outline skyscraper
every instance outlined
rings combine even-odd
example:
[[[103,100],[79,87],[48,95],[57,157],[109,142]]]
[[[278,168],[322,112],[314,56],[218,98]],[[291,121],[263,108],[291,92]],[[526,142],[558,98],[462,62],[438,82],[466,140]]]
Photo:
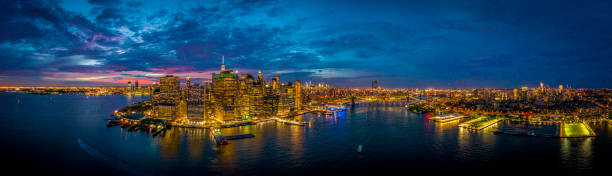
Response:
[[[263,111],[264,116],[268,117],[276,115],[278,112],[278,101],[279,99],[277,94],[271,85],[266,85],[264,88],[263,107]]]
[[[194,120],[199,121],[204,120],[204,101],[205,91],[204,87],[199,84],[196,83],[192,85],[188,81],[188,87],[186,88],[187,94],[186,99],[187,97],[187,115],[189,120],[194,121]]]
[[[225,70],[224,57],[223,59],[220,73],[218,74],[213,73],[213,90],[214,102],[213,115],[216,120],[221,121],[226,121],[235,120],[239,118],[236,112],[236,97],[238,89],[236,80],[237,79],[232,70]]]
[[[132,86],[131,81],[128,81],[126,91],[128,93],[132,93]]]
[[[157,117],[161,119],[170,120],[175,120],[177,117],[178,106],[180,98],[180,77],[175,77],[171,75],[166,75],[168,76],[160,78],[160,92],[158,98],[158,103],[155,108],[157,109]]]
[[[265,81],[262,75],[261,71],[258,71],[257,77],[257,81],[256,82],[263,85],[265,84]]]
[[[372,83],[372,89],[374,89],[378,88],[378,87],[377,83],[378,84],[377,80],[373,80]]]
[[[298,112],[299,112],[301,108],[300,109],[301,105],[301,82],[300,80],[296,80],[295,89],[295,101],[294,103],[295,107],[295,111]]]
[[[277,74],[272,81],[272,86],[274,90],[278,91],[280,87],[280,78]]]
[[[519,97],[519,93],[518,88],[514,88],[513,91],[513,95],[514,99],[513,97],[514,100],[518,100],[520,96]]]
[[[264,98],[265,94],[264,90],[265,86],[265,82],[263,77],[261,73],[261,71],[258,72],[257,80],[254,84],[253,82],[253,88],[252,92],[253,100],[252,108],[254,117],[261,118],[259,117],[264,117]]]

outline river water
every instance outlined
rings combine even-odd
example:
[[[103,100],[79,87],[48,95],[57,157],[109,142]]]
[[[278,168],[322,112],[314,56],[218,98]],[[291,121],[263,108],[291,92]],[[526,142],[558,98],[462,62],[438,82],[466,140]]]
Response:
[[[401,104],[385,103],[369,103],[357,105],[334,117],[327,117],[314,114],[307,114],[296,118],[311,123],[307,126],[297,126],[271,122],[221,130],[224,135],[253,133],[255,138],[235,140],[224,146],[216,146],[211,143],[209,131],[204,129],[171,129],[163,136],[154,137],[142,131],[129,132],[118,127],[106,127],[105,119],[115,110],[130,104],[144,100],[149,97],[116,95],[102,96],[68,95],[38,95],[19,93],[0,93],[0,136],[2,140],[0,148],[6,169],[19,171],[24,174],[43,173],[58,175],[78,174],[99,175],[117,174],[128,175],[296,175],[365,174],[402,173],[406,175],[415,173],[442,174],[559,174],[563,175],[574,174],[587,175],[605,171],[612,154],[612,125],[605,123],[591,124],[598,137],[566,139],[516,136],[494,134],[495,127],[479,132],[473,132],[457,128],[458,122],[438,124],[428,120],[429,115],[411,113],[404,109]],[[361,153],[356,152],[358,145],[364,146]]]

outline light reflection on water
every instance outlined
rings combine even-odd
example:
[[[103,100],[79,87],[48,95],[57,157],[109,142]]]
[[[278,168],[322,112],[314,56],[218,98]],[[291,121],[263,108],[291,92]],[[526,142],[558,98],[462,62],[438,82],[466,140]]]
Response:
[[[561,149],[560,155],[563,165],[571,165],[576,166],[581,171],[592,168],[591,167],[593,155],[592,150],[593,138],[561,138]]]

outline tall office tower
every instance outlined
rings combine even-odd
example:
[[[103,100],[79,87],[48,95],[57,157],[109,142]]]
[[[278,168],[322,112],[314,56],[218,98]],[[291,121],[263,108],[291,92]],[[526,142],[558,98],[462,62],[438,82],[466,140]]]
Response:
[[[266,84],[265,83],[265,81],[262,75],[261,71],[258,71],[257,77],[257,81],[256,82],[262,85]]]
[[[277,74],[272,81],[272,85],[274,90],[278,91],[280,88],[280,78]]]
[[[214,116],[214,104],[213,87],[211,83],[207,82],[205,82],[204,85],[204,119],[207,121],[212,121]]]
[[[129,82],[126,84],[128,84],[126,90],[127,93],[131,93],[132,91],[132,86],[131,81],[127,81]]]
[[[287,109],[289,110],[289,113],[293,113],[297,112],[297,108],[294,107],[296,107],[295,104],[296,89],[293,83],[289,82],[288,83],[286,86],[287,98],[288,105]]]
[[[294,103],[295,107],[295,111],[298,112],[301,110],[301,82],[300,80],[296,80],[295,89],[295,98]]]
[[[137,79],[135,82],[135,86],[134,86],[136,90],[139,90],[140,88],[140,86]]]
[[[291,104],[292,101],[290,97],[290,93],[293,92],[288,88],[293,86],[291,85],[286,85],[282,84],[278,89],[278,104],[276,116],[277,115],[282,117],[288,115],[292,107]]]
[[[374,89],[378,88],[378,87],[377,83],[378,84],[377,80],[373,80],[372,83],[372,89]]]
[[[563,84],[559,84],[558,86],[558,90],[560,94],[563,90]]]
[[[513,91],[513,98],[514,100],[518,100],[520,96],[519,97],[519,93],[518,88],[514,88]]]
[[[192,86],[189,82],[188,84],[189,86],[186,90],[188,91],[187,98],[187,116],[189,120],[194,121],[199,121],[204,120],[204,103],[205,87],[197,83],[193,85]]]
[[[253,100],[252,104],[253,116],[257,118],[261,118],[265,116],[264,111],[264,103],[265,91],[264,93],[265,83],[262,81],[257,81],[253,83],[252,94]],[[261,71],[259,74],[258,78],[259,77],[261,76]]]
[[[274,90],[272,86],[266,85],[264,88],[264,94],[265,96],[263,98],[263,115],[266,117],[270,117],[276,115],[278,111],[278,97],[275,90]]]
[[[242,74],[239,80],[238,81],[238,91],[236,105],[237,109],[238,117],[244,120],[247,120],[252,118],[252,109],[251,111],[252,105],[251,107],[252,99],[252,93],[251,93],[253,85],[253,79],[252,75],[248,74]]]
[[[182,97],[184,98],[182,99],[187,99],[189,97],[190,89],[189,91],[191,84],[190,77],[187,77],[186,80],[186,82]]]
[[[187,77],[186,80],[186,88],[189,88],[191,85],[190,77]]]
[[[180,97],[180,77],[175,77],[171,75],[166,75],[168,76],[160,78],[160,90],[158,99],[158,103],[155,108],[157,109],[157,117],[161,119],[170,120],[175,120],[179,114],[177,114]]]
[[[232,70],[226,70],[224,63],[221,68],[222,71],[218,74],[213,73],[213,85],[214,107],[214,117],[216,120],[225,122],[226,121],[235,120],[239,119],[236,108],[236,97],[238,92],[237,79]]]
[[[179,101],[177,108],[176,119],[174,120],[184,120],[188,118],[188,103],[186,99],[184,98],[180,98]]]

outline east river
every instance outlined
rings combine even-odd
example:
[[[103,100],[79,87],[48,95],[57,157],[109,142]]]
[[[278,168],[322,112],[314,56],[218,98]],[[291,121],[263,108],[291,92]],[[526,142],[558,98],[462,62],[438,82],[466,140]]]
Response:
[[[3,162],[2,167],[26,175],[34,173],[96,175],[120,174],[125,175],[286,175],[371,174],[398,173],[402,175],[420,174],[449,174],[456,175],[511,174],[532,175],[536,174],[587,175],[609,171],[612,158],[612,125],[605,123],[591,124],[598,137],[564,139],[501,135],[492,133],[495,128],[474,132],[460,129],[457,122],[438,124],[426,119],[429,115],[412,113],[403,108],[401,104],[385,103],[360,104],[335,118],[309,114],[297,117],[303,121],[312,122],[310,126],[299,126],[270,122],[247,126],[223,129],[223,135],[254,133],[255,138],[232,140],[229,145],[219,146],[211,144],[209,130],[175,128],[170,130],[163,136],[154,137],[142,131],[130,132],[117,126],[108,128],[105,120],[113,111],[129,104],[145,100],[146,96],[126,96],[120,95],[98,96],[72,95],[38,95],[19,93],[0,93],[0,149]],[[361,153],[355,151],[360,144],[364,147]]]

